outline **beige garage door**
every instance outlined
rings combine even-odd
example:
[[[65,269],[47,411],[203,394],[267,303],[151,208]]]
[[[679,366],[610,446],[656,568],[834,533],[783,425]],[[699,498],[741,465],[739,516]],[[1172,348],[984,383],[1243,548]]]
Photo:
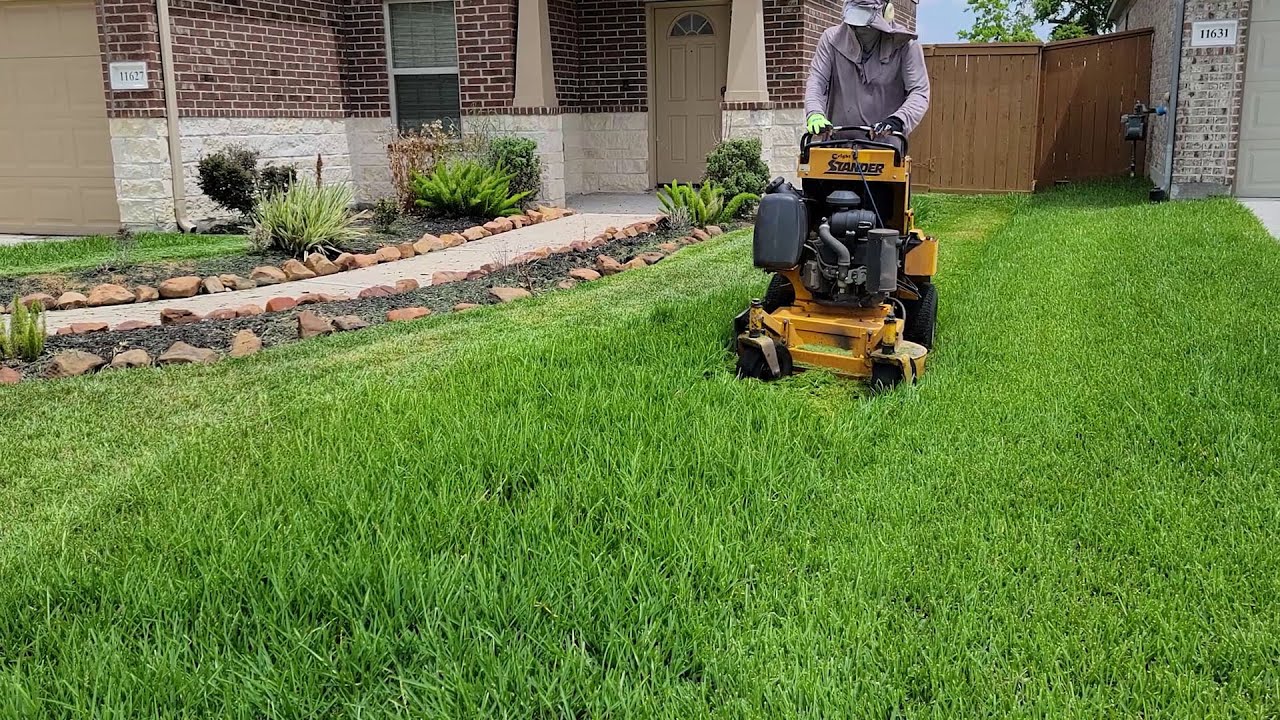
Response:
[[[66,234],[115,231],[120,228],[93,0],[0,0],[0,232]]]
[[[1248,28],[1248,46],[1236,187],[1236,195],[1248,197],[1280,197],[1280,0],[1254,0],[1251,12],[1253,17]]]

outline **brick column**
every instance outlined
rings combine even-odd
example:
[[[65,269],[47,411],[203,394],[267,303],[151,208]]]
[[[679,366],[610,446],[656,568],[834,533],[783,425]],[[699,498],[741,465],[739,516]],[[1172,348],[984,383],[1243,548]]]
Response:
[[[767,80],[764,34],[764,16],[762,0],[732,0],[731,23],[729,43],[727,84],[724,99],[725,103],[752,103],[767,102],[769,98]]]

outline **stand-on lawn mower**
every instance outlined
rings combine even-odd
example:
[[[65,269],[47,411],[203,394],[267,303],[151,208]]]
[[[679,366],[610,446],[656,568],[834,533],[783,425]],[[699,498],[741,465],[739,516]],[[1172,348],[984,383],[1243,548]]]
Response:
[[[792,373],[795,367],[821,367],[883,387],[916,380],[924,371],[926,357],[933,344],[937,309],[937,290],[931,281],[937,266],[937,241],[915,228],[910,202],[910,162],[905,135],[892,133],[902,146],[872,139],[870,127],[833,127],[826,139],[803,135],[798,169],[801,191],[779,177],[770,183],[762,197],[754,230],[753,257],[755,266],[774,273],[764,299],[753,300],[749,309],[735,319],[739,377],[773,380]]]

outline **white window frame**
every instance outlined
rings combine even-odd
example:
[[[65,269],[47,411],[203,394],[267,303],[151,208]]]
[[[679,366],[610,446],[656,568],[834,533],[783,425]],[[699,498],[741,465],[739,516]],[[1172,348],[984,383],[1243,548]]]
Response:
[[[423,4],[431,2],[452,2],[455,14],[455,59],[458,55],[457,18],[457,7],[460,0],[383,0],[384,40],[386,51],[386,67],[388,75],[388,88],[392,120],[397,132],[401,132],[400,125],[399,111],[397,106],[395,78],[399,75],[443,75],[452,74],[458,77],[459,108],[458,129],[460,134],[462,125],[461,78],[458,64],[450,67],[442,66],[427,68],[395,68],[393,44],[391,32],[391,15],[389,6],[396,4]]]

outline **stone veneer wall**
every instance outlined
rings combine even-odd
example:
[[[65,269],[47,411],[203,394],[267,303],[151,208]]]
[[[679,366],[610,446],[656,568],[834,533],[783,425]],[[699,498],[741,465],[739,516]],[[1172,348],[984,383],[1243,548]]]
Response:
[[[391,117],[349,117],[344,120],[350,156],[349,163],[355,198],[358,203],[372,203],[383,197],[389,197],[394,194],[386,148],[397,133]]]
[[[581,160],[581,193],[622,192],[643,192],[651,189],[649,119],[647,112],[609,112],[605,113],[584,113],[579,115]]]
[[[288,165],[296,168],[300,180],[313,180],[317,154],[324,158],[323,178],[326,184],[349,184],[352,179],[350,152],[345,120],[340,118],[205,118],[187,117],[180,120],[181,149],[184,165],[184,176],[189,217],[193,220],[225,217],[227,213],[212,203],[199,189],[197,166],[201,158],[231,145],[241,145],[260,151],[260,164]]]
[[[463,121],[463,131],[490,134],[509,134],[532,139],[537,143],[538,153],[543,165],[542,191],[539,196],[542,201],[563,206],[566,195],[565,115],[559,114],[531,115],[515,115],[487,114],[478,116],[468,116]]]
[[[229,217],[199,191],[197,166],[201,157],[237,143],[260,151],[262,164],[293,165],[301,179],[313,179],[317,153],[324,158],[324,182],[352,184],[357,202],[368,203],[392,193],[385,146],[395,131],[389,118],[181,118],[180,127],[188,217],[195,221]],[[124,118],[110,118],[117,193],[122,224],[131,228],[172,228],[174,224],[166,122],[163,118]]]
[[[748,138],[759,138],[762,144],[762,156],[770,170],[770,177],[782,176],[793,181],[797,180],[795,175],[800,137],[804,131],[804,113],[801,107],[776,107],[765,109],[743,110],[725,110],[722,115],[723,131],[725,139]]]
[[[113,156],[116,190],[122,225],[131,229],[172,228],[175,224],[172,199],[171,172],[169,157],[167,124],[163,118],[134,117],[109,118],[109,126]]]

